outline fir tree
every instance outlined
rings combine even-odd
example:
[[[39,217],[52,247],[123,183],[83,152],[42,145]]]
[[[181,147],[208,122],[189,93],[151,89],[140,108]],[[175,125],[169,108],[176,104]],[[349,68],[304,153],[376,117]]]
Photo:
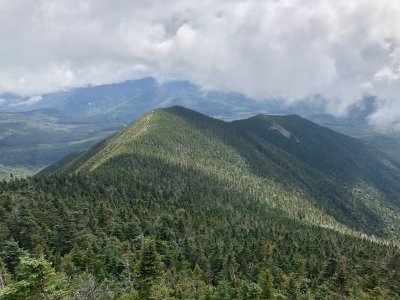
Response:
[[[262,299],[275,299],[275,294],[276,292],[274,286],[274,278],[272,274],[269,269],[265,269],[260,272],[258,280],[258,283],[262,290]]]
[[[151,299],[151,289],[156,282],[156,280],[160,277],[162,273],[163,265],[159,254],[157,253],[154,240],[146,240],[143,245],[139,261],[136,272],[137,288],[139,292],[139,299]]]

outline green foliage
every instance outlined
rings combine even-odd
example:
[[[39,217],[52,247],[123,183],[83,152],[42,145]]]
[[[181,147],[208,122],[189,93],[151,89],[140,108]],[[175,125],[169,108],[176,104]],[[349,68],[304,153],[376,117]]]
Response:
[[[238,299],[241,300],[259,300],[261,299],[262,291],[261,287],[256,283],[249,281],[245,280],[243,281],[242,281],[239,288]]]
[[[0,299],[8,300],[17,299],[35,300],[40,299],[64,299],[67,294],[65,278],[60,274],[56,273],[49,262],[42,258],[34,259],[24,256],[26,257],[21,257],[21,260],[16,270],[15,280],[8,284],[4,289],[0,290]]]
[[[262,299],[275,299],[276,297],[276,292],[274,286],[274,279],[273,275],[269,269],[265,269],[260,272],[258,279],[258,283],[261,288],[262,292],[261,295]]]
[[[201,173],[219,180],[224,187],[247,193],[249,198],[262,202],[270,208],[281,210],[291,217],[309,223],[348,232],[349,228],[371,235],[396,238],[400,236],[400,205],[397,200],[400,189],[400,166],[375,150],[356,140],[322,127],[296,116],[271,116],[261,115],[251,118],[229,123],[213,119],[181,107],[174,107],[162,110],[153,110],[122,131],[103,141],[85,153],[72,158],[44,172],[81,172],[91,171],[112,173],[123,172],[123,176],[135,177],[143,172],[145,177],[164,176],[164,170],[156,168],[157,161]],[[145,164],[140,160],[151,161]]]
[[[19,263],[22,256],[26,256],[27,252],[20,248],[18,244],[18,243],[13,240],[10,241],[8,240],[3,243],[2,249],[0,253],[0,258],[9,272],[14,273],[16,267]]]
[[[155,242],[152,240],[146,240],[143,244],[135,276],[137,288],[139,292],[140,299],[151,299],[151,289],[155,284],[157,279],[161,276],[162,272],[163,265],[160,257],[156,250],[155,246]]]
[[[303,160],[294,153],[303,150],[322,135],[332,148],[338,138],[341,145],[334,149],[341,153],[328,163],[344,163],[340,156],[349,155],[343,143],[356,150],[359,145],[295,118],[255,118],[255,124],[239,123],[228,124],[179,108],[152,112],[129,127],[80,156],[71,157],[53,169],[57,173],[39,175],[29,179],[14,179],[8,182],[0,182],[0,245],[15,245],[1,255],[4,265],[15,266],[21,253],[29,252],[31,259],[40,261],[45,270],[53,270],[47,278],[68,278],[67,290],[72,297],[106,299],[272,299],[332,299],[339,297],[384,297],[390,299],[400,295],[400,252],[395,239],[390,243],[384,236],[395,236],[396,219],[389,214],[386,220],[382,212],[391,212],[396,216],[396,204],[390,205],[386,200],[398,188],[391,183],[396,182],[397,171],[390,172],[379,165],[379,170],[390,174],[381,181],[394,190],[388,192],[371,179],[363,178],[378,194],[358,184],[356,192],[331,173],[324,159],[329,153],[315,161],[309,155]],[[3,293],[24,280],[33,281],[29,275],[16,275],[23,270],[18,267],[6,274],[7,283]],[[356,172],[349,169],[352,164],[336,168],[335,172],[353,172],[342,177],[355,176],[363,171],[356,161]],[[275,129],[268,129],[277,122],[293,134],[293,139],[288,139]],[[361,198],[367,194],[371,205],[382,207],[381,211],[373,211]],[[365,234],[372,232],[382,235],[379,240]],[[318,134],[310,136],[305,133],[316,129]],[[49,279],[44,286],[57,286]],[[48,291],[65,291],[61,286]],[[296,137],[305,144],[297,145]],[[372,202],[382,196],[377,203]]]

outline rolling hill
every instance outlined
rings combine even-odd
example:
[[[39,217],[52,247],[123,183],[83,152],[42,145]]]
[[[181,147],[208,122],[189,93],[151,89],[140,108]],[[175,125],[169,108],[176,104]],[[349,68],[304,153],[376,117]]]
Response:
[[[14,247],[13,253],[27,251],[34,257],[43,256],[54,265],[56,273],[71,279],[58,289],[66,293],[87,291],[90,281],[105,299],[314,299],[396,299],[400,293],[399,197],[400,166],[382,153],[354,139],[318,125],[295,115],[285,116],[260,115],[239,121],[224,122],[182,107],[174,107],[150,111],[130,125],[82,153],[69,156],[30,179],[15,179],[0,185],[0,242]],[[6,269],[15,277],[10,288],[18,285],[19,271]],[[0,255],[7,268],[8,256],[4,252]]]

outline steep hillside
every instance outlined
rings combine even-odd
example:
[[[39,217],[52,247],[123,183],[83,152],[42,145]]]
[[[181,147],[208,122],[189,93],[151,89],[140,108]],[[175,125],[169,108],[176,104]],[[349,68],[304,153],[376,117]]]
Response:
[[[400,204],[399,196],[400,165],[383,154],[357,140],[333,131],[296,116],[268,116],[262,115],[245,120],[234,122],[238,128],[245,131],[249,141],[265,156],[274,160],[286,170],[285,179],[292,174],[295,178],[292,183],[297,182],[312,194],[316,204],[345,224],[363,224],[359,228],[371,226],[369,233],[380,234],[372,229],[384,226],[389,234],[399,235],[398,224],[399,220],[398,216]]]
[[[360,138],[363,141],[368,144],[373,146],[386,154],[394,160],[400,162],[400,131],[392,131],[391,134],[386,134],[365,136]]]
[[[295,116],[261,116],[229,123],[214,119],[181,107],[150,111],[129,126],[81,154],[71,155],[33,178],[0,183],[0,244],[4,246],[0,252],[0,279],[6,278],[5,289],[0,288],[0,299],[23,299],[41,292],[49,298],[72,297],[81,299],[91,295],[95,299],[394,299],[400,295],[400,251],[398,243],[398,200],[393,196],[398,188],[398,166],[380,153],[351,138],[336,133]],[[43,268],[46,279],[27,285]],[[28,269],[28,265],[40,265],[42,269]]]
[[[105,140],[87,152],[60,166],[58,171],[91,171],[102,172],[111,168],[123,172],[128,168],[132,168],[144,158],[151,158],[185,167],[191,167],[210,176],[214,176],[234,187],[240,185],[250,195],[274,208],[280,209],[292,217],[299,219],[305,218],[310,223],[343,229],[342,224],[355,230],[383,237],[399,237],[400,231],[399,205],[400,181],[400,166],[382,154],[354,139],[319,126],[297,116],[271,116],[261,115],[248,119],[229,123],[211,118],[181,107],[174,107],[169,109],[155,110],[145,115],[124,130]]]
[[[363,114],[357,118],[357,115],[350,115],[346,118],[336,118],[322,114],[320,115],[313,115],[309,117],[309,119],[325,127],[331,128],[336,131],[355,138],[362,141],[367,144],[374,147],[396,161],[400,163],[400,130],[395,127],[379,127],[375,126],[368,121],[367,115]],[[371,113],[374,111],[369,109],[365,113]]]
[[[152,77],[118,83],[77,88],[43,95],[23,98],[11,95],[0,95],[0,166],[0,178],[9,178],[11,171],[18,176],[32,173],[55,162],[71,152],[85,150],[108,135],[113,133],[151,109],[159,107],[165,107],[178,104],[188,106],[208,114],[223,117],[238,117],[251,114],[255,111],[265,111],[270,107],[269,102],[262,104],[248,99],[242,95],[230,93],[216,92],[204,92],[201,88],[186,81],[171,81],[159,83]],[[242,107],[245,101],[247,107]]]
[[[173,81],[159,82],[152,77],[118,83],[76,88],[42,95],[32,95],[32,97],[19,97],[15,95],[0,95],[0,142],[5,134],[8,138],[0,143],[0,165],[0,178],[9,177],[12,170],[16,175],[31,174],[72,152],[86,150],[106,136],[113,133],[151,109],[167,107],[174,105],[181,105],[211,116],[226,120],[231,120],[248,117],[261,112],[271,114],[285,114],[296,113],[316,121],[317,123],[354,137],[368,138],[378,135],[378,139],[368,139],[369,142],[399,162],[399,150],[379,141],[379,137],[383,136],[398,139],[399,132],[386,132],[370,126],[366,120],[367,116],[373,112],[374,99],[365,99],[365,108],[352,109],[347,118],[336,118],[323,114],[318,114],[323,108],[311,107],[302,102],[288,106],[281,101],[270,99],[266,101],[255,101],[240,94],[206,90],[187,81]]]

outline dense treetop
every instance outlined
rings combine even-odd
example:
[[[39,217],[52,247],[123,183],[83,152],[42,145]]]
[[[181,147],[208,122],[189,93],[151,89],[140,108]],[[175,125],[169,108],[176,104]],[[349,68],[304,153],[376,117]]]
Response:
[[[29,294],[34,298],[67,299],[338,299],[397,299],[400,294],[399,206],[400,166],[380,153],[352,139],[295,116],[259,116],[229,123],[213,119],[181,107],[172,108],[152,111],[129,126],[82,154],[71,156],[34,177],[26,180],[16,179],[0,184],[0,299],[14,299]]]

